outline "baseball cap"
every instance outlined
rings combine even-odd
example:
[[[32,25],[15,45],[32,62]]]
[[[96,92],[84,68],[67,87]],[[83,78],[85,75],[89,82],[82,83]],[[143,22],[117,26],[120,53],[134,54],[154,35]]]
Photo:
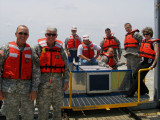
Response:
[[[83,38],[83,40],[89,40],[89,35],[84,35]]]
[[[71,30],[77,30],[77,27],[76,26],[72,26]]]

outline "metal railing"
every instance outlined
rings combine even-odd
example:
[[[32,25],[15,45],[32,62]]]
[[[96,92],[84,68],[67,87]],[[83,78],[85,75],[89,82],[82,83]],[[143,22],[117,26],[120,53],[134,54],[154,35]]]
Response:
[[[138,72],[138,102],[140,102],[140,73],[143,71],[147,71],[152,69],[150,68],[143,68],[145,69],[140,69]]]

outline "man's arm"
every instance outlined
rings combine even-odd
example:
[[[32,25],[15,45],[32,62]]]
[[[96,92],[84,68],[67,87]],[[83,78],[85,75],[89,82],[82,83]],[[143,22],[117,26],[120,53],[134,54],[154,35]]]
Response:
[[[40,64],[38,56],[33,48],[32,50],[31,48],[32,54],[32,91],[38,91],[38,86],[40,82],[41,71],[40,70]]]
[[[139,32],[135,32],[133,35],[133,38],[138,41],[139,44],[138,49],[140,49],[140,46],[143,39],[143,37]]]
[[[63,74],[63,78],[65,82],[64,83],[64,89],[65,91],[69,88],[69,84],[70,76],[68,62],[67,57],[65,52],[64,51],[63,47],[61,47],[61,54],[60,52],[62,60],[65,62],[65,70]]]
[[[100,50],[101,54],[103,51],[104,39],[100,42],[101,52]]]
[[[99,67],[100,66],[109,68],[109,65],[105,64],[108,63],[108,57],[106,56],[102,56],[100,60],[98,62]]]
[[[33,102],[37,97],[37,95],[38,87],[40,83],[40,79],[41,73],[40,68],[40,64],[38,56],[33,48],[32,50],[31,48],[32,54],[32,82],[31,89],[30,98]]]
[[[135,32],[133,35],[133,38],[139,42],[137,43],[141,43],[143,38],[141,34],[139,32]]]
[[[65,52],[64,51],[63,47],[61,47],[61,54],[60,52],[62,60],[65,62],[65,72],[63,74],[63,78],[66,83],[68,83],[70,78],[69,69],[67,57]]]
[[[68,56],[71,57],[71,55],[68,49],[68,45],[67,45],[69,40],[68,36],[65,40],[65,49]]]
[[[7,45],[3,45],[1,49],[0,50],[0,100],[3,100],[4,99],[4,95],[2,91],[2,73],[4,61],[7,59],[9,52],[9,46]]]
[[[118,45],[118,58],[121,59],[122,50],[121,49],[121,44],[119,40],[119,38],[118,40],[115,36],[114,38],[115,41]]]
[[[77,56],[80,58],[87,60],[89,62],[92,60],[84,56],[82,52],[83,50],[82,44],[78,46]]]

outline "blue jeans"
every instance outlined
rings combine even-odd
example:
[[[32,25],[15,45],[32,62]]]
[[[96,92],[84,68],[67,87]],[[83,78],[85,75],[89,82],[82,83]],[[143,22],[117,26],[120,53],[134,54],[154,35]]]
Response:
[[[68,57],[68,61],[69,63],[73,63],[73,58],[75,58],[75,62],[79,62],[79,57],[77,57],[77,50],[69,50],[69,51],[71,55],[71,57]]]
[[[98,63],[97,59],[91,58],[91,61],[89,63],[88,61],[84,59],[80,59],[81,64],[84,65],[98,65]]]

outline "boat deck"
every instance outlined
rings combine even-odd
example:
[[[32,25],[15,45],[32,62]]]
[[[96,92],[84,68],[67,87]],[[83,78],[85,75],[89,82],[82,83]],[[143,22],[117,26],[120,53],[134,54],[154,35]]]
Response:
[[[69,104],[69,97],[65,97],[64,100],[62,109],[73,109],[75,111],[81,110],[85,110],[102,109],[113,108],[126,107],[137,106],[138,104],[138,98],[137,96],[126,98],[125,99],[124,95],[73,95],[72,98],[72,103],[70,107]],[[148,95],[144,95],[140,97],[140,103],[147,102],[149,100],[149,96]]]

